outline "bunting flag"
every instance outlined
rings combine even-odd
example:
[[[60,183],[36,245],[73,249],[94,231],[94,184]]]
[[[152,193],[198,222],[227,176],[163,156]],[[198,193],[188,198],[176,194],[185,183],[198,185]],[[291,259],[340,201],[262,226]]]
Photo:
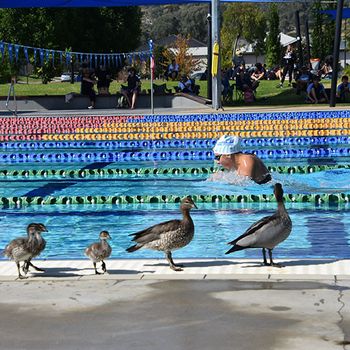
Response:
[[[29,64],[30,63],[28,53],[28,48],[26,47],[24,47],[24,54],[27,64]]]
[[[10,43],[8,46],[8,51],[10,63],[12,64],[13,58],[13,47]]]
[[[34,67],[38,63],[42,66],[51,61],[52,66],[55,66],[56,53],[59,57],[59,61],[61,65],[64,63],[64,56],[66,66],[71,66],[71,60],[75,61],[80,64],[84,62],[89,62],[90,68],[102,65],[109,67],[113,66],[118,67],[122,66],[126,63],[132,65],[137,59],[143,61],[148,53],[148,51],[142,52],[118,53],[119,54],[111,53],[92,53],[70,52],[26,46],[8,43],[0,41],[0,60],[3,61],[5,57],[6,50],[7,50],[10,63],[16,62],[20,61],[21,50],[23,50],[23,54],[25,58],[26,63],[30,63],[30,52],[32,49],[34,61],[33,59]],[[40,62],[37,62],[37,55],[38,53]]]
[[[44,51],[43,49],[39,49],[40,63],[42,67],[44,64]]]
[[[50,51],[48,50],[46,50],[45,54],[46,58],[46,62],[49,62],[50,56]]]
[[[15,58],[16,62],[18,62],[19,56],[19,52],[20,46],[18,45],[14,45],[15,49]]]
[[[3,43],[0,43],[0,47],[1,57],[2,62],[4,58],[4,55],[5,47]]]
[[[66,52],[66,66],[69,66],[71,57],[70,52]]]

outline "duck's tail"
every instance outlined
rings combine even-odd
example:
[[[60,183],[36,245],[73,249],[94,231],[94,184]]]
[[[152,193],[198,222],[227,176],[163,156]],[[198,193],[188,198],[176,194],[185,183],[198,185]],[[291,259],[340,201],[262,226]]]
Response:
[[[233,252],[242,250],[247,248],[248,247],[243,247],[238,245],[234,245],[233,247],[228,250],[225,254],[229,254]]]
[[[126,249],[126,251],[130,253],[136,251],[141,248],[142,248],[142,245],[137,244],[135,245],[134,245]]]

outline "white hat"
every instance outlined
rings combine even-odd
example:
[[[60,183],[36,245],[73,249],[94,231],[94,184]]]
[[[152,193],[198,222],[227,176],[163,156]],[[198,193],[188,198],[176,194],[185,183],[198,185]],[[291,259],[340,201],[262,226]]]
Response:
[[[214,153],[227,155],[240,152],[240,141],[239,137],[235,136],[223,135],[217,142],[213,149]]]

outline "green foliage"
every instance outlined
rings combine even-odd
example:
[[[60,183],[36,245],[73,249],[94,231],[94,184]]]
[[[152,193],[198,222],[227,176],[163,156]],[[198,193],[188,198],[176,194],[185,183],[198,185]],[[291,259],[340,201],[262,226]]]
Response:
[[[142,22],[142,41],[145,42],[149,37],[156,41],[164,38],[170,35],[176,34],[181,34],[185,36],[190,35],[191,37],[203,42],[206,42],[207,38],[207,24],[208,4],[193,4],[189,5],[179,5],[149,6],[142,8],[143,15]]]
[[[223,17],[221,33],[222,49],[222,59],[223,67],[231,66],[232,58],[232,54],[235,53],[237,43],[240,38],[244,38],[248,43],[252,43],[256,49],[256,53],[261,52],[264,45],[264,40],[266,32],[266,20],[264,12],[257,4],[241,3],[227,4],[223,13]]]
[[[0,9],[0,36],[2,41],[43,48],[61,50],[68,46],[72,47],[72,51],[83,52],[126,52],[131,51],[138,46],[141,33],[141,10],[137,7],[120,7],[116,8],[64,8],[54,9],[50,8],[46,9],[41,8],[37,9]]]
[[[163,53],[166,49],[165,47],[156,45],[154,48],[155,69],[155,76],[158,77],[163,76],[165,71],[167,67],[167,63],[163,54]]]
[[[281,53],[281,47],[279,39],[279,21],[278,8],[276,4],[272,4],[269,9],[268,16],[268,34],[266,40],[266,50],[265,61],[268,67],[273,67],[279,65],[280,61]]]
[[[313,22],[311,28],[312,31],[311,36],[312,45],[311,52],[313,58],[320,58],[322,61],[328,55],[332,54],[333,49],[335,26],[334,20],[332,20],[326,15],[319,12],[326,9],[335,9],[335,4],[322,5],[321,0],[317,0],[314,4],[312,8],[312,12]]]

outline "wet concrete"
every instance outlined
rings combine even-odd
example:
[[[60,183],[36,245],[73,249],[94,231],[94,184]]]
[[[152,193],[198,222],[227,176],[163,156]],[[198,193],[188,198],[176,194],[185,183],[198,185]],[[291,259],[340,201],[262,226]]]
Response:
[[[204,281],[186,280],[160,281],[144,280],[118,281],[114,280],[78,281],[49,281],[24,281],[4,282],[0,283],[0,323],[1,349],[100,349],[185,350],[199,349],[203,350],[250,349],[348,349],[350,319],[348,315],[349,281],[334,283],[318,281],[280,281],[270,282],[262,281],[216,280]]]

